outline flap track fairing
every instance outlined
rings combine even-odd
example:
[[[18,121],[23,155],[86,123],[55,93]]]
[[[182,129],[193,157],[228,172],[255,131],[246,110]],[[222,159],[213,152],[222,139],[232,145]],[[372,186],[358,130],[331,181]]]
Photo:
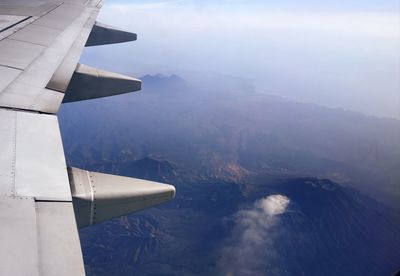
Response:
[[[90,67],[82,64],[78,64],[64,96],[63,103],[73,102],[78,101],[98,98],[116,95],[141,90],[141,80],[127,76]]]
[[[140,179],[126,177],[93,172],[88,171],[75,168],[68,168],[73,204],[78,227],[83,227],[141,210],[167,201],[175,197],[175,190],[174,186]]]
[[[93,46],[111,44],[126,42],[133,41],[137,40],[137,34],[129,32],[118,29],[98,22],[97,21],[93,27],[85,46]]]

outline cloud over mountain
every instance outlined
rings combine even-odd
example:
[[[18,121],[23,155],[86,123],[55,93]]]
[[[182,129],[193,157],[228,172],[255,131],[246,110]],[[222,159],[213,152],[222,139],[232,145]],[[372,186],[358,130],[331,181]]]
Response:
[[[276,194],[278,195],[271,195],[255,201],[251,209],[246,209],[238,211],[234,216],[234,221],[235,225],[232,232],[232,236],[228,239],[227,244],[222,250],[222,255],[219,263],[223,272],[228,275],[257,275],[266,269],[276,253],[273,248],[274,242],[274,238],[273,227],[279,223],[279,215],[285,212],[290,202],[289,198],[285,196]]]

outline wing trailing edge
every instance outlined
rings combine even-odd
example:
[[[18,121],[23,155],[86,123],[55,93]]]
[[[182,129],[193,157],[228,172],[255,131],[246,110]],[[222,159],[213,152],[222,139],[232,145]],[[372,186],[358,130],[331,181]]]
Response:
[[[163,203],[175,197],[175,190],[174,186],[140,179],[126,177],[87,171],[76,168],[68,168],[72,196],[75,215],[78,227],[83,227],[124,215],[150,207]]]

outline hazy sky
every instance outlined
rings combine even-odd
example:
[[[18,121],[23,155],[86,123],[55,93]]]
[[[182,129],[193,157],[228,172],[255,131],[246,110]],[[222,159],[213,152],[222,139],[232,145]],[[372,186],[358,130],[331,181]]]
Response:
[[[213,72],[253,79],[259,92],[275,94],[300,101],[312,102],[333,107],[341,107],[360,111],[367,114],[400,118],[400,1],[338,1],[296,0],[264,1],[225,0],[215,1],[174,0],[168,1],[113,1],[107,0],[101,12],[99,21],[138,33],[138,42],[92,48],[86,51],[82,59],[87,64],[117,71],[133,73],[139,76],[144,74],[197,72],[200,78],[203,72]]]

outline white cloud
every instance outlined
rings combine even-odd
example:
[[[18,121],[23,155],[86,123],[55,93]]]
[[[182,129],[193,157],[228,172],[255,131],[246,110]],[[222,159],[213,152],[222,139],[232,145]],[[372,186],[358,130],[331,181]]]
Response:
[[[286,210],[288,203],[289,205],[289,200],[287,197],[280,195],[274,195],[258,201],[254,204],[257,209],[262,209],[266,215],[270,216],[274,216],[280,214],[282,214]]]
[[[285,212],[290,202],[288,197],[280,195],[272,195],[256,201],[251,209],[238,211],[234,216],[235,226],[230,237],[227,241],[225,246],[222,250],[222,255],[219,263],[221,271],[227,275],[255,275],[268,268],[274,257],[275,253],[273,248],[274,240],[274,236],[273,227],[277,225],[279,215]]]

